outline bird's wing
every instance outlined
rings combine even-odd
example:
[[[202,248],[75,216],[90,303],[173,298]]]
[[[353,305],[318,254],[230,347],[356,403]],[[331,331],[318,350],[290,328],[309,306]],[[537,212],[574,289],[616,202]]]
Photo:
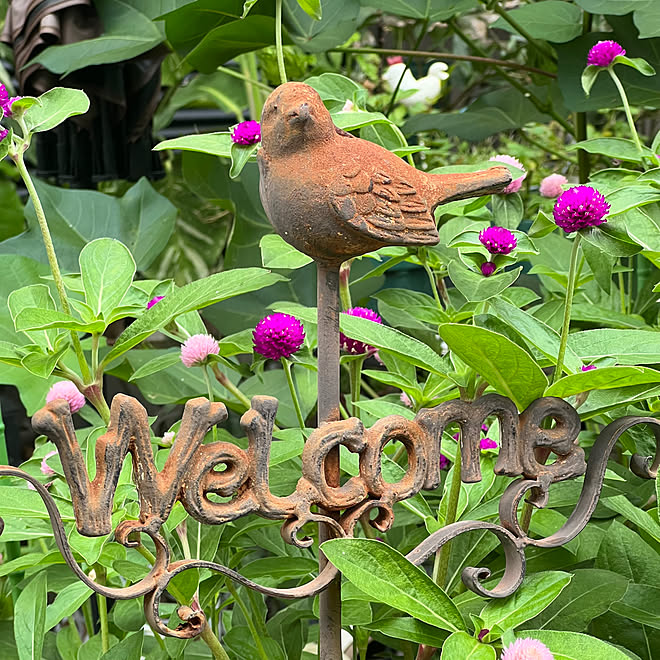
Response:
[[[385,243],[399,244],[409,242],[424,243],[435,243],[438,239],[435,221],[428,203],[412,183],[397,175],[387,173],[387,164],[381,164],[371,171],[359,166],[344,173],[339,181],[332,187],[330,201],[338,216],[356,230]]]

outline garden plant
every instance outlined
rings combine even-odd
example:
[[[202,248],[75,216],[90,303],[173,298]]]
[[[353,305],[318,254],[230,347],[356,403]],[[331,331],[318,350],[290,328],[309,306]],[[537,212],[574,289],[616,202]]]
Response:
[[[71,117],[89,112],[89,100],[82,90],[56,87],[38,97],[20,96],[1,70],[0,193],[0,383],[16,387],[28,418],[53,402],[66,402],[90,480],[100,468],[96,442],[107,434],[118,393],[134,396],[146,406],[154,468],[162,470],[184,431],[183,404],[199,397],[225,404],[229,418],[204,436],[204,445],[220,441],[247,450],[245,414],[263,394],[279,399],[269,459],[269,490],[282,498],[297,490],[305,443],[317,426],[317,311],[314,263],[273,231],[260,200],[257,158],[262,139],[261,111],[276,86],[294,80],[315,89],[339,130],[376,143],[426,174],[470,173],[504,165],[512,180],[501,192],[442,204],[435,213],[440,241],[434,245],[388,246],[343,262],[340,272],[341,419],[357,418],[367,427],[394,413],[406,420],[455,400],[471,403],[492,393],[509,398],[521,413],[540,397],[557,397],[577,410],[581,426],[576,442],[588,458],[601,429],[624,415],[660,419],[660,7],[647,0],[96,0],[106,33],[96,39],[43,49],[36,60],[55,75],[125,60],[164,43],[163,94],[154,118],[155,139],[166,169],[163,180],[110,181],[93,190],[72,189],[34,177],[34,142]],[[482,425],[478,482],[462,482],[460,426],[444,431],[437,467],[441,484],[394,504],[391,526],[362,515],[350,538],[320,539],[316,525],[304,525],[312,544],[286,543],[280,521],[250,514],[219,525],[203,525],[177,500],[160,531],[175,559],[216,562],[269,589],[293,589],[318,575],[320,549],[341,574],[342,655],[346,659],[613,660],[660,658],[660,529],[657,481],[638,476],[633,455],[650,457],[647,477],[658,473],[658,426],[642,423],[622,433],[607,462],[599,503],[582,533],[560,547],[529,546],[523,583],[507,598],[485,598],[468,589],[460,577],[466,567],[488,567],[479,579],[491,590],[507,568],[504,546],[487,528],[460,534],[417,567],[404,556],[433,533],[458,521],[498,522],[501,497],[514,478],[493,472],[506,434],[494,414]],[[40,434],[22,468],[31,479],[0,477],[0,659],[64,660],[215,659],[310,660],[319,656],[319,597],[286,600],[261,593],[205,567],[182,572],[169,582],[158,612],[172,631],[187,612],[203,611],[208,619],[199,636],[187,640],[165,635],[144,617],[143,597],[119,601],[93,592],[64,562],[41,491],[51,495],[62,517],[66,541],[85,576],[113,590],[136,584],[151,570],[159,551],[148,534],[137,543],[121,543],[116,526],[137,524],[143,503],[129,455],[120,471],[111,512],[112,532],[92,537],[80,533],[62,462],[52,439]],[[519,502],[520,527],[537,541],[551,536],[570,519],[584,486],[582,477],[553,483],[546,502]],[[212,107],[231,117],[223,130],[162,139],[180,109]],[[384,481],[394,484],[407,469],[408,453],[399,441],[386,444],[381,464]],[[356,454],[341,447],[341,485],[361,473]],[[2,442],[0,464],[10,463]]]

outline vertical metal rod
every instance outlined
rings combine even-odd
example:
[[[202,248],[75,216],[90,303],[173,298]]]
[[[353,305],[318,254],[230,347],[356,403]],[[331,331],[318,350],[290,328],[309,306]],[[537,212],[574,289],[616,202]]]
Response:
[[[339,263],[329,264],[317,262],[318,355],[318,426],[328,422],[339,420],[340,373],[339,368],[340,351],[339,336],[339,313],[340,309],[339,288]],[[320,632],[319,655],[320,660],[340,660],[342,656],[341,649],[341,584],[339,575],[319,596],[319,618]],[[328,453],[325,463],[325,475],[329,486],[340,486],[339,447]],[[325,525],[319,527],[319,544],[331,538],[331,533]],[[319,566],[322,571],[328,559],[320,552],[319,557]],[[333,515],[329,512],[324,511],[324,515]]]

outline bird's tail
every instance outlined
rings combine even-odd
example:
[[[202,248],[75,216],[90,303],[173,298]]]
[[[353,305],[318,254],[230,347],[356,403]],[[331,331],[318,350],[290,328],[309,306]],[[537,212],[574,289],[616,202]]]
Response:
[[[436,188],[437,205],[468,198],[501,192],[511,182],[512,177],[508,169],[502,166],[496,166],[485,170],[467,173],[442,173],[429,175],[432,183]]]

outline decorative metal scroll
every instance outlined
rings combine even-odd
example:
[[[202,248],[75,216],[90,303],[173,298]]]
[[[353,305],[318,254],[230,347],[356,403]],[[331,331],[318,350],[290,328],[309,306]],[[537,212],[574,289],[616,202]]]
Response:
[[[355,418],[323,424],[307,440],[302,453],[302,475],[293,494],[283,497],[272,495],[269,485],[269,455],[278,400],[264,396],[255,397],[240,421],[249,441],[246,451],[226,441],[201,444],[209,429],[227,418],[225,406],[200,397],[187,402],[180,428],[162,472],[155,467],[146,410],[133,398],[121,394],[113,398],[109,430],[96,441],[96,476],[91,482],[75,434],[68,404],[62,400],[51,402],[33,417],[33,427],[56,444],[70,489],[78,532],[89,537],[110,534],[113,498],[125,456],[130,452],[140,501],[140,518],[120,523],[114,533],[117,541],[127,547],[136,547],[143,532],[154,541],[157,559],[148,574],[134,585],[117,589],[98,584],[83,572],[72,554],[56,504],[44,486],[20,469],[0,465],[0,476],[20,477],[31,483],[44,500],[61,554],[78,578],[98,593],[119,600],[143,596],[146,619],[159,633],[186,639],[200,634],[206,622],[204,613],[183,605],[177,612],[184,623],[172,630],[159,618],[159,601],[174,576],[190,568],[208,568],[266,595],[282,598],[312,597],[327,588],[338,572],[329,562],[316,578],[301,586],[286,589],[263,587],[221,564],[199,560],[171,561],[170,549],[160,530],[177,499],[194,520],[211,525],[226,523],[251,513],[284,522],[280,531],[285,541],[298,547],[309,547],[313,539],[300,535],[304,525],[311,522],[324,524],[336,537],[350,537],[358,520],[374,508],[379,513],[370,524],[385,533],[394,521],[393,505],[440,484],[440,456],[443,433],[450,424],[459,424],[462,480],[469,483],[480,481],[480,429],[487,417],[499,418],[501,447],[494,469],[495,474],[521,478],[509,484],[499,503],[500,524],[480,521],[459,521],[434,532],[406,556],[418,566],[447,542],[465,532],[485,529],[496,535],[505,552],[506,566],[498,585],[489,590],[482,584],[491,574],[487,568],[465,567],[461,577],[468,588],[483,596],[501,598],[511,595],[521,584],[525,571],[525,547],[558,547],[573,539],[586,525],[598,502],[609,456],[619,436],[634,425],[647,424],[655,434],[657,449],[655,457],[632,456],[631,470],[640,477],[655,478],[660,464],[660,419],[628,416],[610,423],[599,435],[586,462],[583,450],[576,443],[581,424],[577,412],[565,401],[551,396],[536,400],[520,415],[510,399],[491,393],[473,402],[451,401],[419,412],[413,421],[393,414],[367,429]],[[544,539],[531,539],[518,523],[518,505],[529,490],[534,506],[545,507],[551,484],[584,475],[584,483],[577,505],[562,528]],[[340,445],[359,455],[359,474],[336,488],[326,481],[325,459]],[[380,466],[386,444],[397,441],[403,444],[408,457],[405,473],[395,484],[384,481]],[[557,459],[548,466],[538,458],[553,452]],[[208,498],[212,494],[232,499],[222,502]],[[337,512],[336,518],[313,511]],[[554,419],[553,428],[544,428],[547,419]]]

